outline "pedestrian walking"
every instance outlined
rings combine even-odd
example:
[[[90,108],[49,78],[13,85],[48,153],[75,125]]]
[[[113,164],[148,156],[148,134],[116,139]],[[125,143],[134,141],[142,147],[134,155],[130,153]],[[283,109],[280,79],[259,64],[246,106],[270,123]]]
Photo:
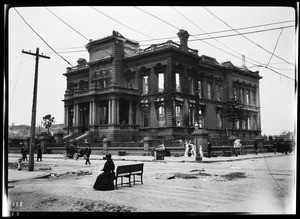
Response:
[[[89,144],[87,144],[86,147],[85,152],[86,160],[85,164],[86,166],[89,162],[89,165],[91,165],[89,158],[91,153],[91,149]]]
[[[114,173],[115,166],[110,154],[107,154],[106,157],[107,160],[103,168],[97,178],[94,184],[93,188],[96,190],[106,191],[107,190],[112,190],[114,189],[114,185],[113,181],[115,177],[115,171]]]
[[[209,140],[208,142],[207,148],[208,150],[208,156],[210,159],[211,155],[211,146],[212,146]]]
[[[42,161],[42,151],[41,146],[38,146],[37,149],[37,161],[40,161],[38,160]]]
[[[22,146],[21,152],[22,156],[22,160],[25,161],[25,160],[28,161],[27,156],[27,149],[24,144],[24,143],[21,144]]]
[[[257,141],[254,141],[254,150],[255,154],[258,154],[258,145]]]
[[[274,144],[274,154],[276,154],[277,150],[278,144],[275,139]]]

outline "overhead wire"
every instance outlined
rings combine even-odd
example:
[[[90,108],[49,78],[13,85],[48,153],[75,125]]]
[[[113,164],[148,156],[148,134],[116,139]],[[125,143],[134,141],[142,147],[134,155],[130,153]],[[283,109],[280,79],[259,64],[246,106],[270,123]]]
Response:
[[[290,28],[295,27],[295,25],[292,25],[288,26],[282,26],[274,28],[272,28],[261,30],[252,31],[248,32],[244,32],[239,34],[232,34],[216,36],[212,36],[205,38],[203,38],[191,40],[188,41],[208,40],[212,39],[223,38],[235,36],[240,36],[238,35],[244,34],[244,35],[256,33],[270,31],[276,30],[284,28]],[[177,39],[177,37],[167,37],[165,38],[160,38],[152,39],[155,41],[170,39]],[[212,34],[213,32],[209,33],[199,34],[192,34],[189,36],[191,36],[208,35]],[[152,41],[150,40],[141,40],[143,41],[138,41],[141,42]],[[145,45],[152,45],[150,44],[142,44]]]
[[[17,13],[27,25],[27,26],[31,27],[30,28],[42,41],[53,51],[61,58],[66,62],[73,67],[74,67],[73,65],[58,53],[41,37],[31,26],[25,19],[17,10],[15,7],[14,9]]]
[[[206,33],[204,30],[197,25],[184,15],[176,9],[177,8],[172,7],[174,10],[186,19],[195,26],[199,29],[205,33]],[[214,38],[213,39],[230,50],[236,53],[241,56],[242,54],[239,53],[229,47],[223,43],[219,41]],[[211,37],[211,35],[209,34],[207,35]]]
[[[154,38],[150,36],[134,29],[122,23],[110,16],[99,10],[92,6],[89,6],[92,8],[103,15],[109,18],[123,26],[135,32],[148,37],[152,39]]]
[[[283,29],[281,29],[281,31],[277,39],[274,49],[270,58],[267,64],[266,63],[266,68],[268,66],[274,54],[277,47],[278,42],[283,31]]]
[[[21,60],[19,64],[18,72],[17,73],[16,80],[14,84],[14,87],[11,98],[10,99],[10,108],[11,106],[14,95],[16,87],[17,82],[19,77],[20,72],[22,63],[23,63],[23,54],[22,52]],[[32,58],[31,56],[30,60]]]
[[[272,54],[272,53],[263,47],[252,40],[248,38],[235,29],[233,28],[223,20],[217,16],[215,14],[205,7],[202,7],[206,10],[212,15],[223,23],[230,28],[241,35],[243,37],[260,48],[269,53]],[[289,64],[293,65],[294,67],[294,64],[274,54],[274,56],[284,61]]]
[[[88,41],[90,41],[90,42],[92,41],[83,35],[78,31],[62,19],[46,7],[45,8],[49,11],[56,17],[69,27],[81,36]],[[110,56],[114,56],[112,54],[103,49],[103,51],[110,55]],[[59,52],[62,53],[64,52]]]
[[[73,30],[84,38],[88,41],[91,40],[89,39],[82,34],[67,23],[53,12],[49,9],[50,8],[45,7],[48,11],[56,17],[65,24]]]
[[[168,22],[167,22],[160,18],[151,14],[146,11],[139,8],[135,6],[135,8],[136,8],[159,20],[160,20],[165,23],[177,29],[179,29],[179,28],[173,25]],[[277,71],[270,68],[271,67],[266,67],[262,65],[264,64],[256,61],[254,62],[261,64],[256,66],[263,67],[272,71],[289,79],[293,80],[295,80]],[[235,57],[239,59],[241,58],[235,55],[226,51],[211,44],[204,41],[202,41],[217,49],[222,51]],[[198,38],[194,36],[192,36],[195,38]],[[252,65],[253,63],[250,62]],[[184,56],[183,54],[182,58]],[[250,61],[246,61],[248,62]]]
[[[253,60],[249,58],[247,59],[250,59],[252,61],[261,64],[258,66],[263,67],[272,71],[280,75],[278,76],[282,76],[281,75],[289,79],[293,80],[295,80],[291,78],[281,73],[280,73],[277,71],[270,68],[268,68],[268,65],[274,53],[278,43],[280,37],[283,29],[281,29],[281,31],[276,43],[276,44],[271,57],[267,65],[265,66],[261,63],[257,61]],[[199,29],[205,33],[205,31],[197,25],[194,23],[189,19],[177,10],[176,8],[172,7],[173,9],[186,19]],[[219,41],[215,39],[218,42],[224,46],[232,51],[237,53],[238,54],[243,55],[239,53],[234,50],[233,50],[226,45],[221,42],[219,42]],[[249,62],[249,63],[254,64],[254,63]],[[208,35],[211,37],[209,34]]]

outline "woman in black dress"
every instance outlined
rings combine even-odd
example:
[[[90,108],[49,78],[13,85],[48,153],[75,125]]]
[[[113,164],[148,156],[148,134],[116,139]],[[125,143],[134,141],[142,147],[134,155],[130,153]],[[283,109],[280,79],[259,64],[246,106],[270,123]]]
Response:
[[[111,156],[110,154],[107,154],[106,157],[107,160],[102,170],[103,171],[97,178],[95,182],[93,187],[95,190],[99,190],[103,191],[108,190],[113,190],[114,188],[114,183],[113,183],[115,176],[114,168],[115,168],[114,162],[112,161]]]

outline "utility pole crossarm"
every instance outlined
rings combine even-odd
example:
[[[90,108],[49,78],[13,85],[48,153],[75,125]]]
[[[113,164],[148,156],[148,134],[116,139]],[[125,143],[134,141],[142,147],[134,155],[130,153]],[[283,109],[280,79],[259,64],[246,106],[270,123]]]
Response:
[[[36,56],[39,57],[50,59],[51,58],[42,54],[34,53],[33,53],[22,50],[22,54],[23,53]]]

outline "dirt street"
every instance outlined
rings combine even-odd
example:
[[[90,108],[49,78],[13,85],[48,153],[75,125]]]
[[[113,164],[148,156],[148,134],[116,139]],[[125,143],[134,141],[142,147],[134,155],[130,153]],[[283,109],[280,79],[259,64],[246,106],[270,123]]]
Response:
[[[229,162],[203,163],[181,162],[168,162],[162,161],[144,162],[144,184],[138,183],[130,187],[126,185],[117,190],[109,191],[94,191],[93,186],[99,172],[103,166],[106,160],[91,160],[92,165],[86,165],[82,157],[78,160],[50,159],[45,159],[41,162],[35,162],[35,171],[47,172],[52,173],[49,177],[12,182],[8,184],[8,205],[11,211],[20,212],[43,212],[47,211],[56,212],[178,212],[201,212],[211,213],[220,212],[232,212],[256,214],[295,214],[295,154],[289,154],[275,157],[252,159]],[[141,163],[141,161],[124,161],[116,160],[115,166],[136,163]],[[9,168],[15,171],[17,158],[9,158]],[[27,171],[25,163],[22,171]]]

